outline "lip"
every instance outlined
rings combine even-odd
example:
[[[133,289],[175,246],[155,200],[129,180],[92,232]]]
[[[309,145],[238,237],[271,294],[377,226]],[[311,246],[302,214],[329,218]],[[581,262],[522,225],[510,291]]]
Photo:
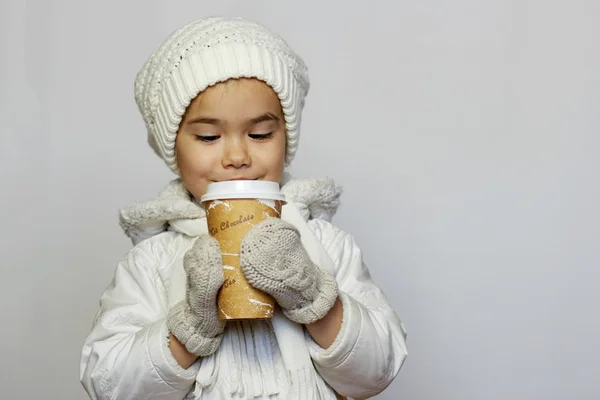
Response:
[[[243,180],[256,180],[259,178],[253,178],[255,179],[250,178],[239,177],[235,178],[227,179],[226,181]]]

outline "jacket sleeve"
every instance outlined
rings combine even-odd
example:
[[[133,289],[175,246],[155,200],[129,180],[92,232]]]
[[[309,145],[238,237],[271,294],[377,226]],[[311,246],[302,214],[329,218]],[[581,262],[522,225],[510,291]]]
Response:
[[[406,342],[406,332],[400,320],[381,291],[372,280],[368,270],[363,261],[362,252],[351,235],[322,220],[312,220],[309,224],[334,262],[336,269],[335,275],[339,288],[339,295],[343,308],[343,319],[341,329],[333,344],[327,349],[323,349],[307,335],[310,354],[316,368],[325,381],[340,394],[353,398],[362,399],[377,395],[389,385],[398,373],[407,355]]]
[[[135,247],[117,267],[113,281],[100,298],[100,309],[95,319],[92,330],[83,346],[80,365],[80,380],[91,399],[108,399],[112,400],[131,399],[183,399],[191,388],[199,368],[199,361],[186,370],[180,367],[172,355],[168,346],[169,333],[166,324],[166,319],[168,306],[167,293],[158,272],[157,264],[161,261],[152,254],[154,240],[150,239]]]

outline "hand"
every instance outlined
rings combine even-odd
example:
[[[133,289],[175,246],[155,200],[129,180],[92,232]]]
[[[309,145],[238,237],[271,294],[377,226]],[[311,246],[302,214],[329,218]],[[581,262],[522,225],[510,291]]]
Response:
[[[268,218],[252,228],[242,240],[240,254],[240,265],[249,283],[256,288],[270,294],[279,304],[288,318],[295,322],[303,324],[311,324],[323,318],[333,306],[337,298],[338,290],[336,280],[312,262],[302,244],[298,230],[292,225],[277,218]]]
[[[184,256],[184,266],[187,276],[187,288],[186,299],[176,305],[170,310],[167,320],[167,325],[172,334],[184,345],[189,352],[201,356],[211,355],[219,347],[226,322],[219,320],[216,296],[224,281],[224,275],[222,263],[222,256],[219,244],[215,239],[205,234],[197,238],[193,246]]]

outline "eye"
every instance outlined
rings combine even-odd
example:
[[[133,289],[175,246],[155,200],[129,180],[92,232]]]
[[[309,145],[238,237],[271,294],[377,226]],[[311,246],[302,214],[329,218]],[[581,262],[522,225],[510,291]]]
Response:
[[[196,140],[203,142],[208,143],[216,141],[220,137],[217,135],[195,135]]]
[[[272,137],[273,136],[273,132],[268,132],[270,133],[261,133],[249,134],[249,137],[256,140],[263,141],[261,140],[266,140]]]

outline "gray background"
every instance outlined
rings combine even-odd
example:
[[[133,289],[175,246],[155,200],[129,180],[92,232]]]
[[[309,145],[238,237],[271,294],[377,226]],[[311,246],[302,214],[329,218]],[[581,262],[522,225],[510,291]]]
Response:
[[[0,398],[85,399],[78,377],[79,352],[97,307],[99,296],[112,278],[115,265],[131,246],[117,225],[118,208],[152,197],[173,176],[146,144],[144,126],[133,99],[133,77],[144,61],[171,31],[194,18],[216,14],[239,15],[262,21],[283,35],[305,59],[311,70],[312,88],[307,103],[299,152],[291,172],[300,177],[332,177],[346,188],[336,224],[354,233],[373,275],[405,323],[409,333],[409,356],[400,374],[379,399],[600,399],[598,372],[600,231],[599,192],[600,100],[599,1],[498,0],[410,1],[39,1],[3,0],[0,4],[0,86],[1,266],[0,293],[2,306]]]

